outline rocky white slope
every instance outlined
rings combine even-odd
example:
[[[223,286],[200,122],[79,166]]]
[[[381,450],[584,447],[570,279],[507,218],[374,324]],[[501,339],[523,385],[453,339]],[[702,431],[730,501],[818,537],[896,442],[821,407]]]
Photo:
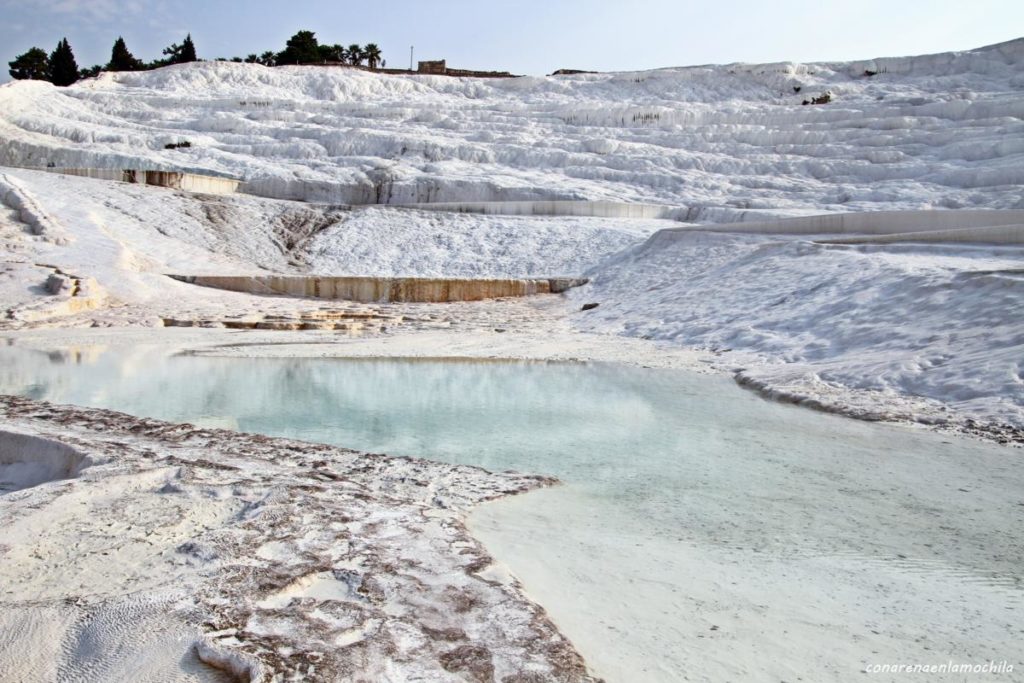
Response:
[[[465,531],[460,512],[486,499],[545,485],[543,478],[362,454],[325,446],[132,418],[123,414],[1,397],[0,516],[6,533],[0,552],[5,588],[0,604],[0,679],[7,681],[66,680],[144,681],[415,680],[590,681],[579,657],[543,614]]]
[[[342,68],[278,68],[220,63],[192,64],[136,74],[110,74],[64,89],[26,81],[0,86],[0,163],[30,165],[184,168],[241,177],[248,193],[356,204],[523,199],[600,199],[668,204],[685,220],[711,222],[868,209],[1024,209],[1024,39],[967,52],[849,63],[702,66],[644,72],[498,80],[378,75]],[[950,411],[984,421],[1024,426],[1022,250],[1016,246],[821,245],[806,237],[722,235],[641,242],[668,221],[479,216],[281,201],[252,197],[211,198],[12,169],[4,171],[3,200],[10,210],[0,221],[9,254],[0,288],[8,302],[39,298],[54,267],[95,281],[112,302],[172,302],[211,296],[168,281],[161,274],[269,271],[329,274],[459,276],[590,275],[594,283],[570,296],[572,303],[601,302],[600,309],[573,318],[583,330],[645,337],[720,351],[724,368],[742,367],[744,379],[773,394],[836,406],[858,404],[857,413],[942,421]],[[799,101],[829,91],[830,104],[802,106]],[[190,140],[188,149],[164,150],[165,143]]]
[[[606,199],[661,202],[691,208],[691,219],[715,219],[747,210],[824,211],[887,208],[1023,207],[1020,192],[1008,191],[1024,182],[1024,39],[967,52],[845,63],[700,66],[640,72],[512,79],[460,79],[432,76],[388,76],[341,68],[287,67],[216,63],[177,66],[144,73],[107,74],[62,90],[43,83],[16,82],[0,87],[0,165],[188,168],[244,178],[248,190],[262,195],[356,204],[521,199]],[[826,106],[801,106],[802,101],[829,92],[834,100]],[[192,148],[167,151],[163,146],[186,139]]]
[[[55,268],[97,281],[120,302],[141,302],[166,299],[168,290],[182,290],[164,274],[310,273],[332,275],[483,277],[574,276],[627,247],[633,246],[660,228],[679,224],[665,220],[619,220],[465,215],[374,207],[346,207],[264,199],[244,195],[210,196],[0,166],[0,244],[7,254],[0,265],[0,293],[9,287],[3,301],[7,308],[27,296],[24,279],[39,288]]]
[[[543,358],[609,358],[659,366],[698,346],[717,355],[704,359],[770,394],[868,416],[980,422],[1019,440],[1024,422],[1024,246],[961,243],[828,245],[813,236],[659,231],[671,221],[459,215],[355,205],[477,200],[588,199],[669,204],[680,219],[704,223],[852,210],[937,208],[1024,209],[1024,39],[963,53],[839,64],[725,65],[631,73],[495,80],[376,75],[345,69],[279,68],[213,63],[102,77],[67,89],[24,82],[0,86],[0,322],[0,328],[218,322],[341,304],[267,298],[191,287],[163,274],[266,272],[448,276],[589,275],[593,282],[563,299],[389,308],[388,334],[345,345],[335,331],[282,333],[279,351],[293,353],[292,342],[373,355],[519,355],[541,347]],[[488,560],[466,536],[456,512],[482,500],[541,481],[318,448],[324,464],[310,463],[305,445],[5,398],[2,473],[20,486],[51,476],[23,458],[23,436],[65,441],[91,462],[76,477],[4,494],[3,575],[12,588],[0,624],[0,678],[78,677],[196,678],[204,660],[244,678],[245,672],[377,677],[490,680],[586,680],[580,659],[508,579],[484,568]],[[211,197],[25,170],[47,165],[182,169],[240,177],[251,196]],[[181,340],[173,330],[89,330],[87,335],[61,329],[47,338],[54,347],[116,339]],[[344,599],[328,612],[314,608],[319,590]],[[257,333],[223,330],[216,340],[250,342]],[[816,107],[799,104],[827,90],[834,102]],[[51,579],[59,570],[73,578],[65,585]],[[304,609],[279,610],[293,596]],[[146,658],[126,655],[125,641]],[[163,149],[186,139],[190,149]]]
[[[592,284],[567,294],[575,303],[599,302],[597,310],[575,313],[576,324],[586,330],[646,337],[720,352],[726,367],[741,368],[740,379],[772,395],[863,416],[943,422],[951,419],[951,411],[977,420],[1024,426],[1024,246],[941,244],[839,245],[782,235],[746,235],[694,232],[658,235],[647,244],[611,259],[591,272]]]

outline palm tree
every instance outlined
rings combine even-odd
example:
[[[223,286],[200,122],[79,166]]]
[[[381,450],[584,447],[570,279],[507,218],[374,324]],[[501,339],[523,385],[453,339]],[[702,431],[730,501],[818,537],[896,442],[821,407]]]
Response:
[[[265,66],[274,66],[276,63],[276,54],[272,51],[266,51],[259,56],[258,63],[259,63]]]
[[[369,43],[363,49],[363,56],[366,58],[371,69],[376,69],[381,57],[381,50],[375,43]]]
[[[246,63],[254,64],[259,62],[259,56],[254,53],[248,55],[245,59]]]
[[[350,64],[358,66],[360,65],[365,57],[361,46],[357,44],[352,44],[347,48],[346,53]]]
[[[319,46],[320,54],[325,62],[345,62],[345,50],[342,45],[337,44],[331,45],[323,44]]]

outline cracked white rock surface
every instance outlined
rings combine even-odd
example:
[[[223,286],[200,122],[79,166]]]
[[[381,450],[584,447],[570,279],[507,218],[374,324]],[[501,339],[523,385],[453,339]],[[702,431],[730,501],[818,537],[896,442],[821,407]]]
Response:
[[[4,580],[0,675],[5,680],[222,680],[224,671],[208,666],[243,668],[252,681],[287,680],[313,675],[319,680],[459,680],[478,681],[589,680],[580,657],[512,580],[494,580],[489,555],[466,533],[462,514],[477,502],[550,484],[550,479],[353,452],[338,448],[134,418],[118,413],[2,398],[3,429],[0,446],[25,435],[70,446],[91,461],[75,475],[0,495],[0,515],[5,531],[0,557]]]

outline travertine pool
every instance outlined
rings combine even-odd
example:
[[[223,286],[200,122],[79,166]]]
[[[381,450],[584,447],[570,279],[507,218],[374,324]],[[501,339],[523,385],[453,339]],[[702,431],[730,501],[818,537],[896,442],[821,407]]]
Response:
[[[447,360],[227,358],[175,354],[158,347],[74,350],[46,353],[14,346],[0,349],[0,391],[51,401],[113,409],[145,416],[331,443],[358,449],[558,476],[565,485],[488,504],[469,518],[474,534],[518,577],[600,674],[611,681],[742,680],[845,680],[884,662],[1020,662],[1024,632],[1024,463],[1019,450],[910,427],[872,424],[766,402],[722,377],[603,364]]]

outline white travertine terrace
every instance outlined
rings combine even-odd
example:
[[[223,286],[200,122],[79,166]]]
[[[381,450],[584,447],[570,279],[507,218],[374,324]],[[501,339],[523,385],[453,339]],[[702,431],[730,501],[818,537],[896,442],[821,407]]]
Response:
[[[476,301],[487,299],[561,293],[572,287],[583,285],[587,280],[580,278],[481,279],[433,278],[400,278],[256,275],[248,276],[184,275],[170,275],[174,279],[198,285],[254,294],[267,294],[370,303],[377,302],[431,302]]]
[[[725,373],[766,397],[869,419],[910,421],[1005,442],[1024,442],[1024,247],[1024,39],[964,52],[846,63],[712,65],[638,72],[492,80],[375,74],[353,69],[203,63],[100,76],[64,89],[33,81],[0,85],[0,327],[6,339],[47,350],[77,345],[68,363],[102,346],[169,343],[173,352],[214,345],[227,355],[451,357],[597,360]],[[508,574],[497,570],[462,527],[461,512],[481,500],[542,483],[538,479],[377,456],[0,396],[5,430],[68,444],[96,460],[73,480],[43,475],[38,484],[0,495],[0,561],[5,590],[0,618],[0,679],[175,680],[211,675],[205,663],[243,678],[346,677],[586,681],[583,662]],[[433,300],[453,281],[545,281],[554,274],[590,279],[562,294],[470,302],[357,304],[260,293],[317,294],[317,284],[353,279],[344,295],[380,297],[382,284],[427,279]],[[985,489],[933,477],[935,486],[984,519],[1010,520],[1020,507],[985,498]],[[40,171],[60,168],[149,170],[170,189]],[[241,291],[192,286],[164,274],[206,274]],[[776,590],[781,564],[749,573],[761,590]],[[764,610],[755,590],[746,604],[782,633],[786,619]],[[844,583],[823,581],[819,587],[841,612]],[[678,631],[695,653],[704,644],[686,622]],[[773,680],[791,679],[804,661],[798,653]],[[637,560],[631,546],[618,566],[631,581]],[[32,450],[27,444],[10,463],[19,472]],[[186,188],[178,176],[217,179]],[[736,678],[710,664],[707,679]],[[830,104],[800,105],[827,90]],[[711,583],[735,579],[707,571]]]
[[[0,430],[0,494],[31,487],[50,481],[66,479],[78,476],[82,469],[90,464],[90,458],[84,453],[61,442],[32,435],[5,430]]]
[[[132,169],[80,168],[63,168],[49,167],[42,170],[52,173],[112,181],[143,184],[205,194],[230,194],[237,191],[240,181],[234,179],[174,171],[151,171]]]
[[[971,51],[859,62],[708,65],[634,72],[494,79],[383,75],[348,69],[262,66],[216,62],[173,66],[150,72],[105,74],[63,90],[41,82],[17,82],[0,87],[0,165],[167,170],[241,178],[244,190],[261,196],[354,205],[588,200],[684,207],[690,221],[737,221],[749,214],[944,208],[1021,208],[1022,197],[1011,188],[1024,182],[1024,38]],[[827,90],[834,96],[831,104],[802,106],[801,102]],[[187,141],[190,148],[165,149]]]

